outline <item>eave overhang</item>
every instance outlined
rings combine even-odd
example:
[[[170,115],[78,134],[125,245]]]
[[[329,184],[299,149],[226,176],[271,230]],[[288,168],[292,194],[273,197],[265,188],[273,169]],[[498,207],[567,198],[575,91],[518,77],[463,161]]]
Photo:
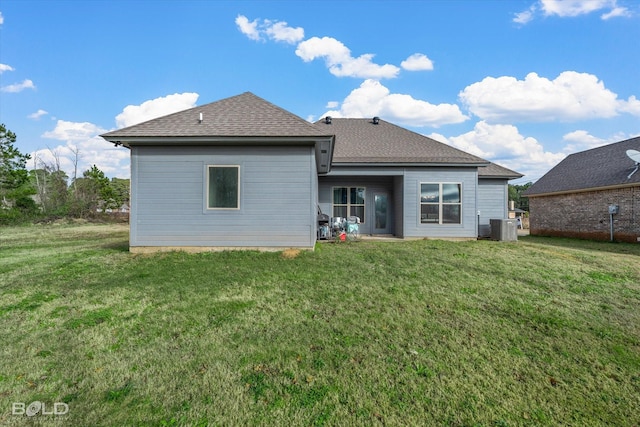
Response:
[[[116,146],[122,146],[128,148],[139,146],[249,146],[313,146],[315,150],[316,165],[318,173],[325,174],[329,172],[331,168],[335,139],[334,135],[314,136],[239,136],[182,136],[178,137],[146,136],[124,136],[104,134],[100,136]]]
[[[531,198],[537,197],[554,196],[570,194],[583,193],[609,190],[620,189],[635,187],[640,187],[640,182],[635,183],[621,184],[589,188],[558,191],[554,192],[539,193],[533,194],[528,194],[524,193],[520,196]]]
[[[518,179],[524,177],[524,175],[481,175],[479,174],[478,178],[481,179],[503,179],[509,180]]]
[[[375,162],[371,161],[355,162],[339,162],[333,161],[333,167],[413,167],[456,167],[475,168],[489,165],[491,162],[475,162],[471,163],[427,161],[422,162],[418,161],[414,162]]]

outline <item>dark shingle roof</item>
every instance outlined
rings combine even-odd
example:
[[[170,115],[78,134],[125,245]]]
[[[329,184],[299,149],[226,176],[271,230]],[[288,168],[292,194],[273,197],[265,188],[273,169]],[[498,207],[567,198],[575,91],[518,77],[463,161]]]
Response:
[[[503,178],[514,179],[523,177],[524,175],[494,163],[492,163],[487,166],[479,167],[478,170],[478,176],[481,178]]]
[[[352,119],[334,118],[329,125],[323,120],[316,122],[316,126],[336,135],[333,159],[333,164],[338,165],[342,163],[430,163],[453,164],[487,165],[488,161],[445,144],[382,120],[376,126],[371,119]]]
[[[615,186],[640,184],[640,170],[628,179],[629,174],[633,171],[635,164],[626,154],[627,149],[640,150],[640,136],[616,143],[569,155],[524,192],[523,195],[528,196],[579,191],[585,191],[593,189]]]
[[[151,120],[101,135],[107,140],[115,141],[119,138],[152,137],[206,137],[210,136],[221,137],[303,137],[330,136],[331,132],[326,132],[305,120],[249,92]],[[201,112],[204,120],[199,124],[199,116]]]
[[[254,137],[264,138],[311,137],[331,137],[335,135],[336,139],[332,164],[353,163],[416,164],[420,163],[439,164],[460,164],[477,166],[481,177],[517,178],[523,176],[518,173],[491,163],[471,154],[382,120],[376,125],[369,119],[333,119],[330,125],[320,121],[313,124],[249,92],[245,93],[106,133],[100,136],[110,141],[127,145],[136,141],[156,141],[160,138],[170,138],[171,142],[192,138],[231,138]],[[198,121],[202,113],[203,122]]]

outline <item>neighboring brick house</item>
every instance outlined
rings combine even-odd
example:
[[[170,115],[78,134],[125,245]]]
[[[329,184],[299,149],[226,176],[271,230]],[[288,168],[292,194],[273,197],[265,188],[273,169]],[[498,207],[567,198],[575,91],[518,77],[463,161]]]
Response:
[[[640,238],[640,170],[634,172],[637,165],[626,154],[627,150],[640,150],[640,136],[623,141],[570,155],[547,173],[522,194],[529,198],[530,216],[530,231],[532,235],[542,235],[572,237],[599,240],[609,240],[611,236],[611,227],[609,207],[614,205],[618,207],[618,213],[613,215],[613,235],[615,241],[638,242]]]

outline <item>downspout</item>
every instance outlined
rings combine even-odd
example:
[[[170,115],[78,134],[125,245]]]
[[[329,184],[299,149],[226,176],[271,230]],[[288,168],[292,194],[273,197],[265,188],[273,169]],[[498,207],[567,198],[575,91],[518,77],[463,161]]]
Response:
[[[619,206],[614,204],[610,204],[608,208],[610,219],[610,241],[614,243],[614,218],[613,220],[614,215],[619,213]]]

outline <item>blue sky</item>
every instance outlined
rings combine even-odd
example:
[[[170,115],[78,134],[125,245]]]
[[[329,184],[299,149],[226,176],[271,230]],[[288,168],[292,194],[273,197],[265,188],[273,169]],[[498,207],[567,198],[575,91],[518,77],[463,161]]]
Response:
[[[380,117],[525,174],[519,182],[535,181],[568,154],[640,135],[640,2],[633,0],[572,0],[330,1],[282,1],[4,0],[0,5],[0,121],[18,135],[17,148],[35,157],[28,164],[58,162],[72,176],[74,151],[78,152],[80,172],[95,164],[110,176],[129,177],[129,152],[97,137],[100,133],[249,91],[312,122],[326,115],[337,117]]]

